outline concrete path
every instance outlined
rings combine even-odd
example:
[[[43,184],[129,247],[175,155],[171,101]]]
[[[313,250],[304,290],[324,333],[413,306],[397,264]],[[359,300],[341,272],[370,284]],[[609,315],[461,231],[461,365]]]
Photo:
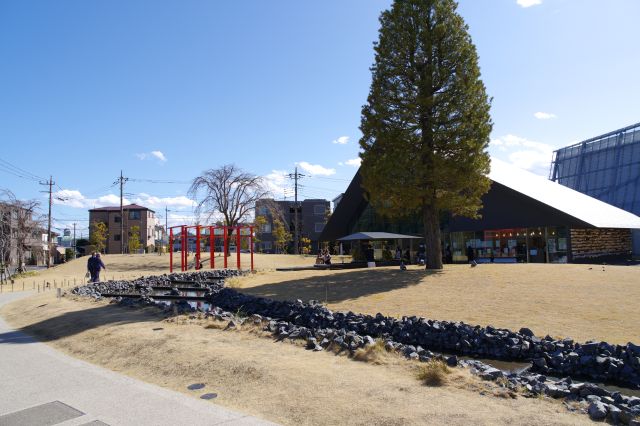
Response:
[[[213,403],[197,399],[122,375],[67,356],[20,332],[12,329],[0,318],[0,426],[53,425],[181,425],[262,425],[271,423],[217,406]],[[29,293],[5,293],[0,296],[0,306],[11,301],[29,295]],[[206,393],[206,388],[198,392]]]

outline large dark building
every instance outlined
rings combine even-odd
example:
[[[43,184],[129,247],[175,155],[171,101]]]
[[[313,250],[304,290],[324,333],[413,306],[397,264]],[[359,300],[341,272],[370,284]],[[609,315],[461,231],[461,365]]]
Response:
[[[468,262],[467,253],[470,246],[479,261],[510,262],[590,262],[606,260],[627,260],[631,254],[631,229],[640,229],[640,217],[549,180],[509,165],[498,160],[492,160],[490,177],[492,182],[489,192],[482,197],[481,219],[471,219],[460,217],[442,217],[443,246],[449,246],[454,262]],[[321,234],[320,240],[330,242],[356,232],[375,231],[414,235],[423,235],[420,217],[409,217],[391,220],[378,214],[366,199],[358,171]]]
[[[290,232],[293,239],[295,227],[295,201],[276,201],[272,199],[256,201],[256,216],[264,216],[267,220],[267,224],[257,231],[258,237],[260,241],[257,245],[256,250],[266,253],[276,253],[276,248],[275,239],[273,235],[274,225],[274,215],[281,218],[287,231]],[[306,199],[298,203],[298,226],[300,239],[307,238],[311,241],[311,250],[316,252],[319,248],[319,238],[327,221],[330,211],[330,201],[323,199]],[[287,251],[294,252],[292,243],[288,244]],[[273,209],[279,210],[275,213]]]
[[[640,216],[640,123],[604,134],[561,149],[554,152],[553,156],[550,179],[568,187]],[[640,255],[640,231],[633,231],[634,239],[634,255]]]

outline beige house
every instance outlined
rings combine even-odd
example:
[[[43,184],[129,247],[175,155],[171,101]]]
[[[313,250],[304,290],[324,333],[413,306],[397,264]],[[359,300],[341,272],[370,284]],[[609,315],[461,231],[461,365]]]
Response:
[[[131,233],[131,227],[138,226],[139,230],[141,247],[146,249],[154,245],[155,241],[156,228],[158,221],[154,211],[143,206],[135,204],[123,206],[124,218],[124,239],[122,242],[121,229],[121,215],[119,206],[98,208],[89,210],[90,238],[93,231],[93,224],[97,222],[102,222],[107,224],[108,231],[106,244],[105,253],[110,254],[114,254],[121,253],[121,244],[123,245],[125,253],[128,253],[128,240]]]

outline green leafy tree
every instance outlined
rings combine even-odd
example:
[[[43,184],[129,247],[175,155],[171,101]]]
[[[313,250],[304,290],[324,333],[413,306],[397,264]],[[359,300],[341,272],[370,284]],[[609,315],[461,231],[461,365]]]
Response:
[[[104,252],[108,235],[108,228],[106,223],[102,222],[94,222],[91,226],[91,230],[90,237],[89,241],[96,251],[100,252]]]
[[[140,238],[140,228],[137,224],[133,226],[132,225],[129,232],[128,245],[129,253],[137,253],[141,247]]]
[[[65,251],[65,261],[68,261],[73,260],[74,256],[74,252],[72,248],[66,248]]]
[[[440,218],[442,212],[478,218],[482,195],[488,191],[490,184],[488,176],[490,161],[487,151],[492,124],[489,112],[490,102],[480,77],[477,54],[463,19],[456,11],[457,3],[452,0],[395,0],[390,9],[382,13],[380,20],[379,42],[375,44],[375,62],[371,69],[372,81],[367,102],[362,109],[361,130],[364,136],[360,139],[363,185],[373,206],[383,215],[394,217],[419,214],[422,219],[427,250],[426,269],[442,269]]]
[[[285,254],[287,245],[292,241],[292,235],[287,229],[282,221],[277,218],[273,218],[273,229],[272,231],[277,252],[278,251]]]
[[[262,231],[264,226],[268,223],[268,221],[266,217],[262,215],[259,215],[255,217],[254,224],[254,237],[253,241],[256,246],[261,242]]]
[[[311,251],[311,241],[310,239],[306,237],[302,237],[300,241],[301,246],[301,250],[303,254],[309,254]]]

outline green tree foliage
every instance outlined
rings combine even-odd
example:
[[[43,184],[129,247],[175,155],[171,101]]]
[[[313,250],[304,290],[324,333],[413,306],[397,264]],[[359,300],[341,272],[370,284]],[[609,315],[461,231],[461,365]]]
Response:
[[[100,252],[104,252],[108,235],[108,228],[106,223],[102,222],[94,222],[91,226],[91,230],[90,237],[89,241],[96,251]]]
[[[422,217],[427,251],[426,268],[442,269],[440,213],[446,211],[454,215],[477,217],[482,195],[488,191],[490,184],[488,176],[490,161],[487,151],[492,124],[489,113],[490,102],[480,77],[477,53],[462,17],[456,13],[457,3],[452,0],[395,0],[390,10],[383,12],[380,19],[379,41],[375,46],[375,62],[371,69],[372,81],[367,102],[362,109],[361,129],[363,136],[360,141],[361,149],[363,186],[369,195],[370,201],[379,212],[389,217],[399,217],[417,213]]]
[[[302,237],[300,240],[302,254],[309,254],[311,251],[311,239],[310,239],[306,237]]]
[[[276,251],[282,253],[286,253],[286,248],[288,244],[292,241],[292,235],[287,229],[282,221],[277,218],[273,218],[273,227],[272,231],[276,247]]]
[[[262,215],[257,215],[254,220],[254,243],[257,244],[262,241],[261,240],[260,236],[261,237],[263,233],[262,231],[264,226],[268,223],[268,221],[266,217]]]
[[[133,226],[132,225],[129,232],[128,245],[129,253],[137,253],[141,247],[140,238],[140,228],[137,224]]]

